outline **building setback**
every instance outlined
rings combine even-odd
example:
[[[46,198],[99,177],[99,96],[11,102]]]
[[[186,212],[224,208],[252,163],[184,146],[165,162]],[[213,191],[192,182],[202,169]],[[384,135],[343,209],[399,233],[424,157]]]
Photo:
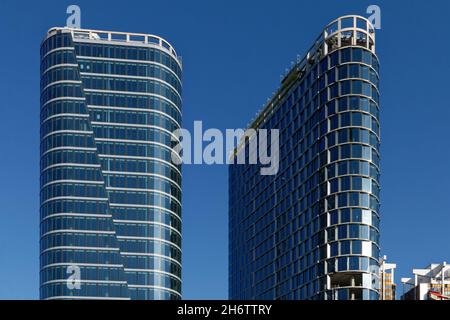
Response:
[[[387,257],[383,256],[380,260],[380,288],[379,292],[380,296],[380,300],[396,300],[396,287],[394,273],[396,268],[396,264],[387,262]]]
[[[40,299],[181,299],[181,168],[171,163],[172,132],[181,126],[181,62],[172,46],[160,37],[142,34],[60,28],[54,28],[49,30],[41,46],[41,112],[40,273]]]
[[[403,300],[450,300],[450,266],[445,261],[441,264],[431,264],[423,269],[413,269],[413,278],[402,278],[401,281],[403,284],[403,294],[401,298]]]
[[[379,299],[379,192],[380,160],[379,89],[379,63],[375,51],[375,37],[374,28],[367,19],[357,16],[344,16],[330,23],[323,31],[302,60],[296,63],[284,78],[278,91],[252,123],[250,129],[280,129],[280,168],[275,176],[260,176],[260,165],[238,164],[229,166],[229,298],[234,299]]]

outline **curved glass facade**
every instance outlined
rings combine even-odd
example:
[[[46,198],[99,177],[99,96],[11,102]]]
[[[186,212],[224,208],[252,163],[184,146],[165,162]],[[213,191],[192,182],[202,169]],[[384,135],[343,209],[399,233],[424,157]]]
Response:
[[[229,252],[229,298],[234,299],[362,299],[378,300],[380,183],[379,64],[375,51],[374,29],[366,19],[358,16],[344,16],[328,25],[306,57],[286,75],[278,92],[253,124],[253,128],[280,129],[280,169],[276,176],[261,176],[259,165],[231,165],[229,169]]]
[[[181,167],[171,163],[171,151],[176,142],[172,138],[172,132],[181,126],[181,63],[174,50],[165,40],[154,36],[61,28],[56,28],[49,31],[41,47],[41,109],[40,276],[40,299],[181,299]]]

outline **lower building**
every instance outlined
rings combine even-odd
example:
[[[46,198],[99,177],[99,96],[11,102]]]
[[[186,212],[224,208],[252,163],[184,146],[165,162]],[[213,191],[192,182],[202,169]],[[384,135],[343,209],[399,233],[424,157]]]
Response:
[[[396,268],[396,264],[386,262],[387,257],[383,256],[380,262],[380,300],[396,300],[396,286],[394,276],[394,271]]]
[[[445,263],[439,264],[431,264],[424,269],[413,269],[413,277],[409,278],[402,278],[401,281],[403,284],[403,291],[402,300],[450,300],[450,266]]]

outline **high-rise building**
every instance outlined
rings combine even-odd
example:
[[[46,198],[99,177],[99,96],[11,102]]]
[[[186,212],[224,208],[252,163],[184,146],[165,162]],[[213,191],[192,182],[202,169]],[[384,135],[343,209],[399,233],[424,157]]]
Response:
[[[323,31],[303,59],[297,62],[284,78],[279,89],[251,125],[251,129],[279,129],[280,160],[278,173],[272,176],[260,174],[261,165],[241,164],[230,165],[229,172],[229,298],[237,299],[379,299],[379,194],[380,160],[379,89],[379,63],[375,51],[375,29],[368,20],[359,16],[344,16],[330,23]]]
[[[181,168],[171,162],[172,132],[181,125],[181,61],[172,46],[162,38],[150,35],[64,28],[51,28],[41,44],[41,143],[40,240],[40,298],[46,299],[181,299]]]
[[[386,262],[387,257],[383,256],[380,260],[380,288],[379,292],[380,296],[380,300],[396,300],[396,286],[395,282],[394,271],[396,268],[396,264]]]
[[[403,300],[450,300],[450,266],[445,262],[441,264],[431,264],[424,269],[413,269],[413,278],[402,278],[401,281],[403,284],[403,294],[401,298]]]

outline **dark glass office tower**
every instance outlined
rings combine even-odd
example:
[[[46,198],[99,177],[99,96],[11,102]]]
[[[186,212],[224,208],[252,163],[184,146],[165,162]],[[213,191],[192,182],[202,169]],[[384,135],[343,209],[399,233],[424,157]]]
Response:
[[[275,176],[261,176],[259,165],[231,165],[229,169],[229,298],[237,299],[378,299],[379,241],[380,139],[379,116],[379,65],[375,50],[375,36],[373,27],[365,18],[357,16],[344,16],[334,21],[325,28],[305,57],[288,72],[276,94],[252,124],[251,128],[280,129],[280,169]]]
[[[181,168],[171,162],[172,132],[181,125],[181,62],[172,46],[160,37],[150,35],[61,28],[50,29],[41,45],[41,139],[40,246],[40,298],[48,299],[181,299]]]

